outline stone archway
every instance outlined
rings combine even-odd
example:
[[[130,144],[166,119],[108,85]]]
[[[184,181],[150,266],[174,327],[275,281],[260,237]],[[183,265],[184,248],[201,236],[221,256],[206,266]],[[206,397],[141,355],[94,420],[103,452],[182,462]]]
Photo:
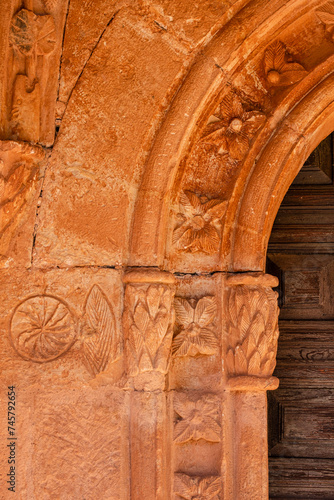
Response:
[[[183,38],[188,18],[177,1],[172,16],[144,1],[130,7],[120,2],[110,13],[108,24],[97,13],[91,36],[95,41],[88,58],[76,59],[80,46],[76,20],[84,34],[84,15],[74,1],[68,5],[57,113],[58,136],[53,146],[54,122],[46,120],[54,111],[57,78],[47,72],[59,58],[67,3],[29,1],[17,5],[13,1],[2,22],[10,35],[4,46],[9,68],[2,81],[1,153],[5,186],[18,183],[12,194],[4,194],[1,284],[4,296],[0,314],[5,318],[1,342],[7,357],[3,373],[4,385],[17,386],[25,411],[19,432],[25,437],[25,426],[33,427],[41,445],[26,436],[23,447],[29,468],[17,467],[25,498],[53,497],[60,483],[66,499],[75,496],[133,499],[182,498],[266,499],[268,495],[266,416],[266,390],[277,388],[278,381],[273,376],[278,332],[277,323],[276,279],[264,273],[266,249],[273,221],[283,196],[309,153],[333,128],[333,4],[317,0],[229,1],[202,33]],[[49,453],[58,466],[51,474],[49,459],[39,471],[44,482],[29,482],[43,453]],[[26,54],[18,29],[21,19],[37,39]],[[57,51],[43,45],[37,35],[47,22]],[[79,480],[72,480],[83,463],[89,472]],[[33,82],[34,89],[27,91],[21,85],[22,76]],[[66,61],[74,45],[76,49],[72,71]],[[75,460],[64,470],[64,455],[72,453]],[[204,1],[200,12],[202,21],[211,9]],[[184,20],[181,31],[172,23],[174,18]],[[103,426],[103,436],[93,430]],[[38,417],[37,406],[45,408]]]

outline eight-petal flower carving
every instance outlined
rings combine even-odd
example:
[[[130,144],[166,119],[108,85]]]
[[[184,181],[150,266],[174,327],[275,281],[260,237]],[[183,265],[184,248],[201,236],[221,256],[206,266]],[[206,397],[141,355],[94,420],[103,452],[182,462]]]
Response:
[[[210,442],[219,442],[220,438],[221,428],[218,422],[219,418],[219,405],[218,398],[211,395],[207,395],[195,401],[188,398],[181,393],[174,401],[174,410],[180,418],[176,423],[174,427],[174,441],[177,443],[184,443],[191,440],[198,440],[203,439]]]
[[[209,296],[199,299],[195,307],[187,300],[183,298],[176,298],[174,304],[176,315],[176,324],[179,331],[173,339],[172,350],[174,356],[195,356],[200,354],[211,355],[216,353],[218,345],[218,341],[213,329],[213,324],[216,313],[216,297]]]
[[[177,249],[189,252],[203,252],[208,254],[212,254],[218,251],[220,240],[220,219],[224,216],[227,206],[227,202],[219,199],[213,199],[209,200],[204,197],[199,197],[195,194],[189,191],[185,191],[181,193],[178,217],[179,222],[174,230],[173,237],[173,242]]]
[[[219,154],[229,154],[232,159],[238,161],[243,159],[249,148],[250,141],[259,128],[264,124],[266,118],[264,114],[256,110],[246,111],[239,97],[234,93],[230,92],[223,100],[220,104],[218,109],[213,116],[214,121],[207,125],[202,142],[217,145]]]
[[[269,46],[265,53],[264,64],[266,79],[271,86],[288,86],[296,83],[306,76],[307,72],[302,65],[293,61],[288,61],[287,53],[284,44],[280,41],[276,41]]]
[[[185,474],[176,473],[174,479],[174,484],[175,500],[181,498],[187,500],[219,500],[219,496],[221,489],[221,481],[220,477],[214,476],[198,477],[200,476],[189,476]]]
[[[45,295],[32,297],[25,300],[15,309],[11,322],[10,335],[12,344],[18,353],[25,359],[37,362],[44,362],[52,360],[63,354],[69,349],[76,339],[76,335],[73,318],[67,305],[62,301],[55,297]]]

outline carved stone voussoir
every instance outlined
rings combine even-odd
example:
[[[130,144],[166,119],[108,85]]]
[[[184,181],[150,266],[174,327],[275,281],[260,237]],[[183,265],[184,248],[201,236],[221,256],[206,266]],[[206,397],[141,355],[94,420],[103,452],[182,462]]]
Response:
[[[334,42],[334,3],[332,2],[328,2],[320,9],[322,10],[317,10],[316,13],[317,16],[323,24],[324,24],[326,33],[332,42],[333,40]]]
[[[223,155],[228,155],[234,161],[241,161],[247,153],[250,145],[250,141],[256,133],[263,125],[266,119],[266,115],[256,109],[250,109],[240,98],[236,93],[230,92],[221,102],[213,116],[211,116],[209,122],[204,131],[201,141],[204,144],[212,144],[216,146],[218,154]]]
[[[240,380],[231,379],[229,386],[235,390],[248,390],[252,387],[256,390],[264,390],[276,388],[277,384],[272,375],[276,362],[277,341],[279,333],[278,326],[278,319],[279,309],[277,303],[277,293],[272,290],[271,286],[277,286],[277,279],[269,275],[263,275],[259,273],[231,275],[227,280],[226,314],[227,320],[226,367],[228,378],[236,377]],[[262,383],[258,378],[265,378]]]
[[[174,295],[173,276],[168,273],[151,270],[135,271],[126,274],[124,280],[126,284],[123,321],[128,376],[138,378],[134,385],[138,388],[146,386],[146,379],[159,387],[164,383],[164,377],[167,372],[169,364],[173,331],[174,313],[172,308]],[[144,375],[148,373],[148,378]]]
[[[173,234],[173,244],[178,251],[194,253],[214,254],[219,250],[221,230],[221,219],[225,214],[227,206],[227,201],[219,199],[209,199],[205,196],[199,196],[187,190],[181,193],[179,203],[179,211],[177,215],[177,222]]]
[[[270,45],[265,52],[264,61],[265,76],[269,86],[276,87],[283,87],[292,85],[303,79],[308,73],[302,65],[294,61],[292,57],[288,53],[284,44],[280,41],[276,41]]]

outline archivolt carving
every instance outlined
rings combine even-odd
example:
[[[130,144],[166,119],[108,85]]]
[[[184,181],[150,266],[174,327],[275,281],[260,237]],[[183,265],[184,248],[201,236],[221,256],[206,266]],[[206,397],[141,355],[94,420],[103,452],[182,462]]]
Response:
[[[174,485],[175,499],[179,499],[179,498],[187,500],[201,499],[210,500],[219,500],[221,489],[221,478],[216,476],[199,477],[197,476],[189,476],[185,474],[176,473],[174,477]]]
[[[184,298],[176,298],[174,304],[176,315],[176,334],[173,340],[172,350],[175,357],[182,356],[212,355],[217,353],[219,343],[214,330],[214,322],[217,310],[216,298],[211,296],[201,298],[197,302],[193,299],[188,300]]]
[[[246,106],[234,92],[230,92],[223,100],[212,117],[204,132],[202,141],[203,143],[214,144],[217,148],[219,154],[228,154],[234,160],[240,161],[244,158],[249,148],[250,141],[254,135],[265,122],[266,116],[258,110],[245,110]]]
[[[294,84],[298,82],[307,75],[307,72],[302,65],[294,61],[291,56],[287,53],[285,46],[281,41],[276,41],[268,47],[265,53],[264,60],[264,65],[266,78],[269,85],[274,87],[287,86]]]
[[[221,225],[220,221],[226,212],[227,202],[219,199],[213,199],[209,200],[204,196],[199,196],[189,191],[185,191],[180,194],[179,209],[177,216],[178,221],[173,234],[173,243],[177,249],[192,253],[201,252],[208,254],[213,254],[219,250]]]
[[[173,322],[174,316],[172,308],[172,303],[174,295],[174,291],[169,285],[155,284],[144,285],[135,284],[126,286],[125,298],[124,323],[124,328],[126,339],[126,346],[128,369],[129,376],[135,376],[141,373],[151,371],[157,371],[163,374],[167,373],[171,347],[173,330]]]
[[[325,26],[326,34],[327,32],[329,36],[332,41],[334,41],[334,4],[332,3],[328,3],[323,6],[323,10],[320,10],[316,11],[316,13],[318,17]]]
[[[226,359],[227,372],[231,376],[250,375],[260,377],[267,377],[271,375],[275,367],[276,361],[277,342],[279,333],[278,326],[278,318],[277,293],[270,288],[259,286],[238,285],[230,289],[228,296],[228,321],[227,325],[228,345]]]
[[[219,422],[220,406],[219,398],[212,395],[206,395],[194,401],[183,394],[178,394],[174,400],[174,409],[179,418],[176,422],[174,428],[174,443],[184,443],[192,440],[197,441],[201,439],[211,442],[219,442],[221,438],[221,427]]]

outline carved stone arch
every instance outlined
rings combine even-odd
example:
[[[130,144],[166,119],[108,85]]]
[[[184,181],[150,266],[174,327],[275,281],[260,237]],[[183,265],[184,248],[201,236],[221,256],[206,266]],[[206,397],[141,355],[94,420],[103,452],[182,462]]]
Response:
[[[171,17],[153,4],[184,8],[184,0],[95,3],[78,16],[80,0],[64,0],[24,0],[14,23],[27,16],[32,27],[54,17],[67,31],[57,30],[57,46],[50,56],[33,47],[40,64],[22,54],[23,43],[14,34],[6,49],[21,65],[3,82],[0,154],[2,205],[9,217],[0,219],[6,231],[3,254],[1,315],[4,319],[0,341],[10,365],[3,388],[22,380],[22,406],[29,409],[20,421],[26,430],[30,424],[31,393],[25,387],[49,387],[51,392],[36,391],[35,405],[47,411],[34,411],[39,427],[25,448],[35,450],[32,465],[44,479],[31,483],[28,470],[18,469],[29,496],[34,486],[36,496],[61,490],[68,498],[89,495],[126,500],[185,498],[261,500],[268,498],[266,391],[277,387],[279,381],[273,376],[278,334],[277,279],[264,273],[266,245],[279,204],[306,156],[333,129],[333,23],[326,24],[326,14],[334,19],[333,0],[203,0],[202,20],[215,1],[220,11],[200,41],[191,45],[174,28]],[[188,183],[192,155],[205,137],[222,102],[232,110],[222,128],[222,138],[233,122],[237,133],[246,121],[258,118],[259,126],[243,138],[234,157],[228,141],[214,148],[233,169],[228,187],[218,184],[217,193]],[[199,226],[207,214],[214,220],[206,227],[217,245],[196,243],[193,260],[188,247],[172,249],[178,205],[195,204],[201,210]],[[20,224],[29,201],[34,216],[18,241],[31,244],[22,258],[7,258],[12,234]],[[48,84],[45,70],[60,58],[62,38],[63,50],[57,118],[60,129],[54,146],[46,154],[47,171],[44,182],[44,146],[53,146],[58,72],[54,71]],[[10,127],[11,94],[25,97],[24,119]],[[50,113],[45,113],[45,128],[38,122],[44,101],[38,97],[44,84],[55,86],[45,94]],[[82,28],[89,17],[97,20],[93,35]],[[39,344],[24,345],[33,337],[37,321]],[[20,83],[32,79],[35,89],[28,93]],[[65,462],[70,441],[73,460]],[[9,90],[16,78],[16,91]],[[70,40],[83,37],[82,44]],[[305,32],[312,43],[305,43]]]
[[[288,30],[292,30],[295,23],[299,29],[303,16],[316,15],[315,10],[327,2],[296,0],[282,6],[271,3],[264,9],[262,3],[258,1],[251,2],[241,9],[207,45],[195,60],[181,87],[174,98],[157,134],[149,154],[139,190],[133,216],[132,231],[130,245],[129,265],[155,265],[172,269],[167,257],[168,221],[170,214],[170,204],[177,199],[186,162],[191,150],[199,139],[207,121],[217,104],[232,90],[242,93],[242,75],[246,66],[265,54],[265,50]],[[332,66],[331,52],[326,48],[319,47],[319,62],[312,61],[313,67],[309,64],[308,75],[277,99],[269,113],[266,125],[249,152],[236,182],[233,200],[242,198],[242,186],[255,161],[259,164],[263,148],[270,151],[273,130],[277,136],[279,128],[285,126],[282,122],[282,116],[288,116],[297,103],[328,75]],[[220,263],[213,267],[217,270],[230,270],[234,268],[229,255],[231,242],[235,239],[230,233],[236,213],[236,208],[227,210]],[[256,265],[253,270],[258,270],[260,265]]]
[[[274,369],[278,335],[276,295],[271,288],[277,286],[277,280],[265,274],[266,249],[274,220],[283,197],[306,159],[319,142],[333,131],[334,95],[333,87],[334,51],[325,40],[315,50],[317,57],[294,53],[295,59],[287,59],[305,72],[302,77],[270,94],[273,98],[269,106],[258,107],[266,116],[266,122],[250,142],[248,151],[241,161],[224,218],[219,257],[210,259],[201,258],[183,266],[182,258],[175,263],[170,259],[171,219],[175,205],[182,194],[183,181],[188,160],[205,127],[218,104],[233,92],[242,99],[251,97],[249,92],[242,92],[247,68],[261,68],[260,60],[275,43],[282,44],[289,53],[289,47],[284,43],[286,31],[301,31],[303,17],[316,16],[316,9],[326,8],[327,2],[290,1],[279,8],[275,2],[252,2],[242,9],[204,49],[195,61],[173,101],[157,134],[147,161],[134,212],[129,262],[130,266],[153,266],[170,271],[194,273],[221,271],[216,275],[221,276],[223,377],[225,381],[225,419],[222,424],[227,431],[222,443],[227,467],[222,474],[224,498],[247,499],[268,499],[268,486],[266,390],[278,388],[278,380],[271,376]],[[246,326],[242,326],[243,315],[247,316]],[[183,479],[176,475],[176,486]],[[262,322],[263,328],[258,328],[257,322]],[[264,79],[258,74],[254,78]],[[274,319],[270,324],[268,316]]]

